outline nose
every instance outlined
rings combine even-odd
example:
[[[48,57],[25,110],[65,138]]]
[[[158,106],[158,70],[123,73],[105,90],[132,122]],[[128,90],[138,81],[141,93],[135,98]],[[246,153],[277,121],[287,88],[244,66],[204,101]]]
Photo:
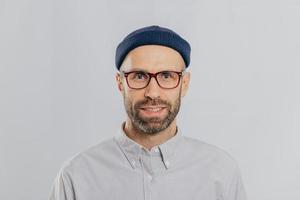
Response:
[[[161,89],[156,80],[154,77],[151,77],[149,83],[145,89],[145,97],[147,97],[151,99],[155,99],[160,97],[160,89]]]

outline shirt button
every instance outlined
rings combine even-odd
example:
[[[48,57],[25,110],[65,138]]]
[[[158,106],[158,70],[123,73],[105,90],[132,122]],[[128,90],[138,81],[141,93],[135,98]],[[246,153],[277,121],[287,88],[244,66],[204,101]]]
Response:
[[[132,161],[132,165],[134,166],[135,165],[135,161],[133,159]]]
[[[149,180],[152,180],[152,176],[150,175],[148,175]]]
[[[154,152],[158,153],[160,151],[158,150],[160,149],[156,148],[155,147]]]
[[[169,161],[165,161],[165,164],[168,168],[170,164]]]

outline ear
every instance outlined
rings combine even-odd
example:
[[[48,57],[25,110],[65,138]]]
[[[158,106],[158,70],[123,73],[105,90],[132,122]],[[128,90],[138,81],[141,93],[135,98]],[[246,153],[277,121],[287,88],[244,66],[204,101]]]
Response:
[[[124,89],[123,84],[120,73],[117,73],[116,76],[116,80],[118,88],[118,89],[121,93]]]
[[[190,72],[184,72],[182,79],[182,88],[181,97],[184,97],[186,94],[188,90],[190,81]]]

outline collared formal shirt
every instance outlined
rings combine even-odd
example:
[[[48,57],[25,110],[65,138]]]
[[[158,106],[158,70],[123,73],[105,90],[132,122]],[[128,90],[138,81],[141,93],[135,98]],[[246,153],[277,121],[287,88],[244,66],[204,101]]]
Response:
[[[121,128],[119,132],[112,138],[91,147],[79,153],[64,163],[55,181],[51,190],[49,200],[246,200],[246,197],[239,169],[234,159],[222,150],[214,146],[192,138],[183,136],[179,128],[175,135],[164,143],[148,150],[128,137]]]

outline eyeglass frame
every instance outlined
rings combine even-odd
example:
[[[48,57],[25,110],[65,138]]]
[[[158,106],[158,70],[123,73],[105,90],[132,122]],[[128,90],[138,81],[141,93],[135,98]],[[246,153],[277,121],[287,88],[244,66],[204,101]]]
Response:
[[[185,70],[179,72],[177,71],[171,71],[167,70],[156,72],[158,73],[153,73],[147,72],[140,70],[137,70],[128,72],[121,71],[122,76],[123,74],[125,78],[127,83],[128,87],[132,89],[138,90],[146,88],[149,84],[151,80],[152,77],[155,78],[156,82],[160,88],[165,89],[174,89],[178,86],[183,75],[185,71]],[[171,88],[167,88],[163,87],[160,85],[158,80],[157,79],[157,75],[163,72],[173,72],[177,74],[178,74],[179,78],[177,83],[176,86],[175,86]],[[148,82],[144,87],[140,88],[134,88],[130,86],[128,79],[129,74],[134,73],[136,72],[142,72],[148,74],[149,78],[150,77]]]

